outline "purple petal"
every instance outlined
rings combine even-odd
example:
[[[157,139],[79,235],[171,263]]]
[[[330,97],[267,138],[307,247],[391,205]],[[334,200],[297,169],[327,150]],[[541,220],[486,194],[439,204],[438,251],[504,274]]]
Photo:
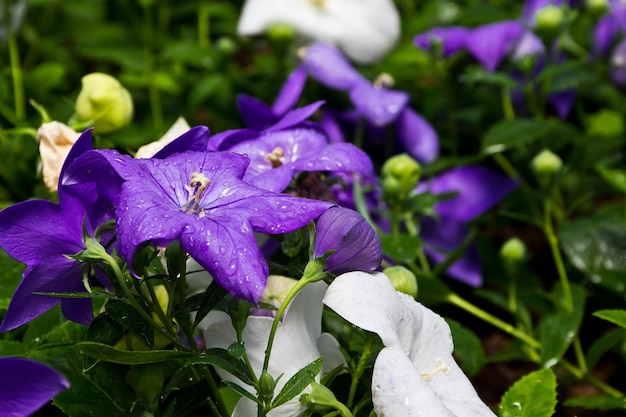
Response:
[[[264,190],[280,193],[284,191],[291,183],[294,173],[291,165],[284,165],[270,170],[253,175],[246,175],[245,180],[255,186]]]
[[[281,117],[290,110],[295,107],[301,95],[305,85],[307,77],[306,69],[301,65],[289,75],[286,81],[283,85],[271,109],[274,115]]]
[[[253,130],[260,131],[275,123],[278,119],[277,115],[272,111],[271,107],[257,98],[244,94],[237,95],[237,106],[240,114],[247,128]]]
[[[304,48],[301,57],[303,66],[309,74],[319,82],[331,88],[341,90],[350,90],[355,84],[366,81],[363,78],[337,48],[329,44],[318,42]]]
[[[69,383],[66,378],[55,370],[43,364],[22,358],[0,358],[0,407],[3,417],[25,417],[31,415],[48,402],[59,393],[65,389],[69,388]]]
[[[442,54],[445,59],[465,47],[466,40],[470,31],[464,27],[456,26],[452,27],[442,27],[434,28],[427,32],[425,32],[414,37],[413,41],[416,46],[427,51],[431,51],[433,45],[439,42],[442,46]]]
[[[350,91],[350,97],[352,102],[362,116],[375,126],[385,126],[395,121],[407,106],[409,99],[408,94],[404,92],[386,89],[381,87],[377,87],[369,83],[365,82],[359,84]]]
[[[207,148],[208,151],[227,151],[239,143],[259,137],[259,132],[251,129],[236,129],[234,130],[229,130],[218,134],[211,137],[208,143]]]
[[[550,94],[548,97],[548,100],[556,110],[558,115],[561,119],[565,119],[569,114],[573,106],[575,100],[576,94],[575,90],[571,89]]]
[[[320,125],[328,137],[331,143],[342,143],[346,141],[341,130],[341,128],[337,119],[331,111],[325,111],[322,115],[320,122]]]
[[[324,103],[324,101],[318,101],[308,105],[288,112],[277,122],[273,125],[264,130],[267,132],[283,130],[301,123],[307,119],[315,113]]]
[[[610,49],[614,41],[618,34],[619,27],[615,18],[612,14],[608,14],[601,19],[595,27],[593,31],[593,43],[594,55],[596,58],[608,55]]]
[[[532,56],[543,56],[545,53],[545,47],[541,39],[531,31],[525,31],[517,44],[511,53],[511,59],[514,61],[519,61],[525,57]]]
[[[436,176],[429,181],[428,187],[431,193],[436,195],[453,192],[459,193],[454,197],[438,202],[435,206],[435,211],[442,216],[447,216],[465,222],[471,220],[484,213],[519,186],[520,184],[507,176],[496,171],[479,166],[465,166],[452,169]]]
[[[331,207],[320,216],[317,222],[317,231],[315,239],[314,256],[320,257],[330,250],[337,251],[327,258],[326,270],[338,275],[350,271],[372,271],[378,268],[382,260],[382,248],[376,233],[370,224],[356,211],[340,207]]]
[[[471,31],[467,40],[466,47],[471,54],[489,71],[494,71],[498,65],[511,50],[519,40],[524,31],[523,24],[519,21],[506,21],[489,24],[479,27]]]
[[[337,143],[335,144],[330,144],[307,155],[300,158],[292,163],[293,168],[297,171],[315,171],[338,172],[354,172],[369,176],[373,174],[373,169],[372,162],[368,155],[359,148],[349,143]]]
[[[210,135],[209,127],[203,126],[194,127],[171,142],[153,156],[156,159],[163,159],[174,154],[189,151],[206,151]]]
[[[439,143],[437,134],[433,128],[427,121],[414,111],[408,107],[400,114],[396,125],[398,137],[405,151],[420,162],[427,163],[433,162],[439,156]]]

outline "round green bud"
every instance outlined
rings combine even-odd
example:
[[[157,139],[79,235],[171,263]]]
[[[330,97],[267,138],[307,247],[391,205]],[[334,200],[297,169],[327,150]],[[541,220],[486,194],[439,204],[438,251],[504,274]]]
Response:
[[[236,52],[238,48],[237,43],[230,37],[223,36],[218,38],[216,42],[216,46],[218,51],[222,53],[230,55]]]
[[[411,271],[402,266],[392,266],[384,269],[383,272],[389,279],[396,290],[412,297],[416,299],[418,292],[418,286],[417,279]]]
[[[118,129],[130,123],[133,113],[133,103],[129,92],[115,78],[103,73],[92,73],[82,77],[82,89],[79,94],[76,101],[76,116],[78,122],[92,122],[95,133],[108,133]]]
[[[553,4],[549,4],[543,8],[535,14],[536,25],[536,29],[540,31],[553,31],[559,28],[563,22],[564,16],[564,12],[562,8]]]
[[[407,154],[403,153],[389,158],[384,164],[382,168],[382,179],[383,193],[387,201],[401,200],[414,189],[420,177],[421,172],[421,168],[418,162]]]
[[[267,33],[268,37],[271,41],[278,42],[287,42],[292,41],[295,35],[295,29],[291,25],[283,23],[277,23],[271,25],[268,29]]]
[[[548,149],[545,149],[535,156],[531,162],[531,166],[534,173],[541,182],[545,182],[550,180],[557,173],[562,169],[563,163],[560,157]]]
[[[265,402],[270,402],[273,398],[275,386],[275,380],[267,371],[263,371],[259,379],[259,398]]]
[[[311,392],[301,396],[299,401],[310,411],[321,414],[326,414],[334,410],[339,410],[341,411],[347,408],[337,400],[333,392],[329,388],[314,381],[311,384],[312,387]]]
[[[603,14],[609,9],[609,5],[607,0],[587,0],[586,5],[588,10],[594,13]]]
[[[514,263],[520,263],[525,259],[526,255],[526,249],[525,245],[522,241],[517,238],[511,238],[502,245],[500,252],[500,256],[505,262]]]

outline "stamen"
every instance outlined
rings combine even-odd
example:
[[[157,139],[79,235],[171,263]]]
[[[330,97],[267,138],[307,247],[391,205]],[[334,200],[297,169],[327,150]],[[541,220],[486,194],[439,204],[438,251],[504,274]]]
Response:
[[[282,160],[280,159],[284,156],[284,152],[282,148],[278,147],[277,147],[270,153],[265,155],[265,157],[264,157],[267,161],[271,163],[273,169],[282,166],[283,164]]]
[[[422,374],[421,375],[424,379],[428,379],[441,372],[445,375],[449,375],[451,371],[451,369],[449,365],[441,358],[436,358],[435,361],[436,366],[431,372]]]
[[[380,73],[376,78],[373,83],[373,85],[377,88],[392,88],[395,82],[394,78],[388,73]]]
[[[205,190],[208,186],[210,184],[210,180],[203,174],[199,172],[192,172],[190,182],[191,189],[190,190],[191,196],[183,208],[182,208],[185,213],[192,214],[199,214],[200,218],[204,216],[204,211],[199,205],[200,201]]]

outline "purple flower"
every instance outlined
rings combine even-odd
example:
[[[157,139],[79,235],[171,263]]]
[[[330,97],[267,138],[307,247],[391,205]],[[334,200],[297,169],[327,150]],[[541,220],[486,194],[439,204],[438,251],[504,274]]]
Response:
[[[68,193],[61,185],[59,191],[59,205],[47,200],[28,200],[8,207],[0,212],[0,246],[10,255],[27,266],[22,280],[12,298],[0,328],[0,332],[16,328],[39,316],[60,303],[64,315],[70,320],[83,324],[89,324],[93,318],[90,299],[62,298],[33,294],[37,292],[84,292],[82,270],[84,265],[66,256],[76,254],[85,249],[83,238],[83,224],[85,217],[85,210],[78,199]],[[67,167],[81,154],[91,148],[91,137],[88,131],[80,137],[71,150],[61,171],[60,182],[64,178]]]
[[[626,88],[626,40],[622,40],[617,46],[614,50],[611,56],[610,63],[610,73],[612,81],[620,88]]]
[[[423,33],[416,35],[413,40],[414,44],[421,49],[428,51],[432,51],[433,47],[440,45],[441,51],[443,58],[447,58],[465,47],[465,43],[470,30],[466,28],[457,26],[452,26],[450,27],[437,27]]]
[[[433,207],[438,218],[422,217],[420,234],[424,242],[425,252],[437,263],[442,262],[446,257],[448,253],[457,249],[467,234],[467,223],[487,211],[519,186],[517,182],[502,174],[480,166],[463,166],[445,172],[418,186],[416,193],[427,191],[435,195],[453,192],[458,194],[452,198],[440,201]],[[482,278],[480,261],[476,247],[472,245],[464,256],[451,265],[447,271],[450,276],[469,285],[478,286],[482,285]]]
[[[483,66],[488,71],[493,72],[499,64],[514,48],[524,33],[523,22],[516,20],[493,23],[481,26],[471,31],[466,43],[466,48]]]
[[[340,207],[331,207],[320,216],[317,222],[317,232],[315,241],[314,254],[316,258],[322,256],[331,249],[336,251],[327,258],[326,270],[338,275],[350,271],[373,271],[379,267],[383,257],[381,244],[376,233],[370,224],[356,211]]]
[[[348,91],[349,96],[358,116],[366,121],[370,127],[374,129],[395,124],[397,135],[400,142],[405,150],[421,162],[431,163],[438,156],[439,144],[436,133],[429,123],[414,111],[408,107],[409,97],[407,93],[386,88],[393,82],[388,74],[382,74],[373,84],[362,77],[343,56],[339,50],[328,44],[316,43],[306,48],[301,54],[303,68],[307,70],[308,74],[323,84],[331,88]],[[332,127],[333,123],[327,119],[325,124]]]
[[[165,246],[178,238],[183,249],[211,274],[218,283],[234,295],[256,303],[264,289],[268,272],[268,267],[256,244],[254,232],[277,234],[289,232],[301,227],[321,214],[331,204],[319,201],[297,198],[260,189],[242,180],[249,163],[248,157],[228,152],[189,152],[176,154],[164,159],[133,159],[113,151],[92,151],[82,157],[89,161],[106,160],[123,180],[116,212],[117,220],[118,246],[121,254],[130,264],[137,247],[146,241],[158,246]]]
[[[0,412],[3,417],[27,417],[39,409],[60,392],[69,387],[69,383],[63,376],[53,369],[40,363],[21,358],[7,357],[0,359]]]

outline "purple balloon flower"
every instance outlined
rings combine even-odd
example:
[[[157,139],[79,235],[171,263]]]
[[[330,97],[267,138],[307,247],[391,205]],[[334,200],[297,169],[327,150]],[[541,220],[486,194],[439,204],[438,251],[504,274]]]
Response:
[[[59,186],[59,205],[47,200],[28,200],[8,207],[0,212],[0,246],[10,255],[26,265],[22,280],[15,291],[0,327],[0,332],[16,328],[34,319],[60,303],[64,315],[70,320],[83,324],[89,324],[93,319],[90,299],[62,298],[33,294],[37,292],[85,292],[82,273],[83,265],[67,256],[76,254],[85,249],[83,231],[83,223],[85,219],[85,210],[80,201],[66,192],[66,188]],[[60,184],[68,167],[79,155],[91,148],[91,134],[87,132],[81,136],[72,148],[65,162],[60,175]]]
[[[350,271],[373,271],[379,267],[383,256],[381,244],[375,231],[369,223],[356,211],[340,207],[331,207],[320,216],[317,222],[317,231],[314,248],[314,254],[316,258],[322,256],[331,249],[336,251],[327,258],[326,270],[338,275]]]
[[[457,26],[453,26],[449,27],[437,27],[423,33],[416,35],[413,40],[414,44],[418,47],[427,51],[431,51],[435,45],[440,45],[442,56],[447,58],[465,47],[465,43],[470,30],[466,28]]]
[[[0,414],[4,417],[27,417],[39,409],[60,392],[69,387],[69,382],[59,373],[53,369],[40,363],[21,358],[7,357],[0,359]]]
[[[178,238],[183,249],[211,274],[218,283],[232,294],[256,303],[264,289],[268,272],[268,267],[256,244],[254,232],[280,234],[292,231],[305,225],[329,207],[330,203],[293,197],[264,190],[242,181],[250,160],[245,156],[228,152],[189,152],[176,154],[164,159],[134,159],[113,151],[103,150],[90,152],[83,157],[96,163],[105,159],[123,180],[116,212],[117,219],[118,247],[122,256],[130,263],[137,248],[144,242],[151,242],[157,246],[165,246]]]
[[[446,258],[446,254],[457,249],[467,234],[467,223],[487,211],[519,186],[518,182],[498,172],[479,166],[465,166],[452,169],[434,177],[427,182],[419,185],[415,192],[423,192],[427,190],[434,195],[456,192],[458,194],[450,199],[439,201],[434,208],[438,218],[424,217],[421,222],[420,234],[424,242],[425,252],[437,263],[441,262]],[[464,257],[460,258],[448,268],[447,273],[452,277],[469,285],[478,286],[482,285],[482,278],[480,261],[476,247],[471,245]]]

